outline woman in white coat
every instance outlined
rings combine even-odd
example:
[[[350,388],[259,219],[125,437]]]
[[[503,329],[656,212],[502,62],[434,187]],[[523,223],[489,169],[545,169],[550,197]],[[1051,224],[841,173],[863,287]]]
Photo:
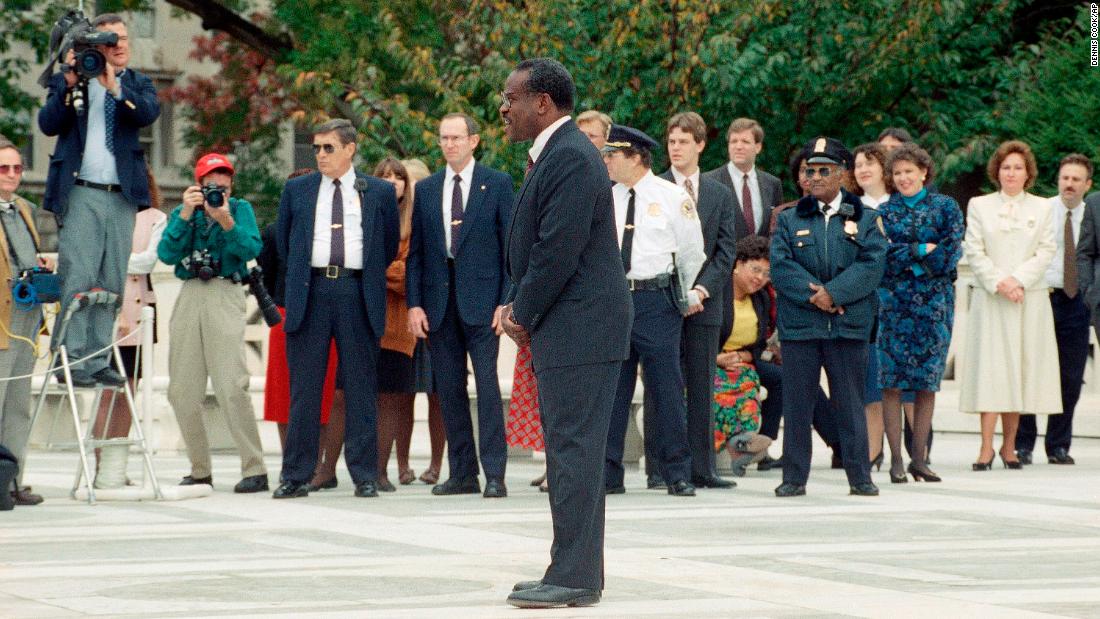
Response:
[[[960,411],[981,414],[981,450],[973,471],[990,470],[994,457],[993,440],[998,414],[1001,418],[1003,439],[999,454],[1006,469],[1022,468],[1013,451],[1020,413],[1053,414],[1061,413],[1059,364],[1051,309],[1044,274],[1057,250],[1051,227],[1052,211],[1049,201],[1026,192],[1036,181],[1037,167],[1029,145],[1015,140],[1001,144],[991,158],[987,168],[990,179],[1000,188],[998,192],[973,198],[968,205],[964,251],[974,276],[961,370]]]

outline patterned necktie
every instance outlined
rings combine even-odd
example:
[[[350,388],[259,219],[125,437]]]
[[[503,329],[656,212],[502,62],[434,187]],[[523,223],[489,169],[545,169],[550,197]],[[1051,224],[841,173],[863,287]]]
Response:
[[[743,177],[743,183],[741,199],[744,217],[750,234],[756,234],[756,223],[754,219],[752,199],[751,192],[748,183],[748,176],[746,173]]]
[[[463,203],[463,198],[461,186],[461,176],[457,174],[452,178],[454,179],[452,196],[451,201],[451,227],[450,252],[453,257],[457,257],[460,233],[464,214]]]
[[[629,273],[631,266],[631,261],[632,243],[634,232],[635,210],[635,191],[632,187],[629,191],[629,197],[621,249],[621,256],[624,268],[624,272]]]
[[[697,204],[697,199],[694,187],[690,177],[686,177],[684,181],[684,187],[687,192],[691,198],[692,202]]]
[[[341,187],[341,183],[339,179],[333,179],[334,191],[332,199],[331,218],[331,234],[330,257],[329,264],[341,267],[344,267],[344,255],[343,202]]]
[[[106,91],[104,97],[104,114],[106,142],[106,147],[111,154],[115,154],[114,136],[115,132],[116,116],[116,100],[110,91]]]
[[[525,172],[525,179],[529,175],[534,165],[534,162],[530,155],[528,154],[526,167]]]
[[[1063,292],[1071,299],[1076,297],[1079,291],[1078,286],[1078,277],[1075,246],[1075,241],[1072,224],[1072,212],[1067,212],[1065,217],[1064,236],[1064,279]]]

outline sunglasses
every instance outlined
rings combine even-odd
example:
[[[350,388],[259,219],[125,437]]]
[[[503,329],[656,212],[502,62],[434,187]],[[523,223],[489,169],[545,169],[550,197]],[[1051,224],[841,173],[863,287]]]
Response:
[[[812,178],[816,175],[822,178],[827,178],[833,173],[833,169],[829,167],[822,167],[818,168],[806,168],[802,170],[803,176],[808,179]]]
[[[322,150],[327,154],[333,154],[337,147],[332,144],[312,144],[313,152],[318,155]]]
[[[12,174],[19,175],[23,174],[24,166],[20,164],[5,164],[0,166],[0,175],[7,175]]]

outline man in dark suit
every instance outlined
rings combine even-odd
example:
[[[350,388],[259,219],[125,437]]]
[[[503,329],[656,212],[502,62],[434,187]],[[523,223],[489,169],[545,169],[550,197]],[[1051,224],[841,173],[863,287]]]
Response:
[[[707,172],[705,176],[723,184],[732,192],[736,210],[734,220],[737,241],[751,234],[768,235],[771,228],[771,210],[783,201],[781,181],[776,177],[755,167],[755,160],[761,151],[764,134],[762,127],[754,119],[738,118],[732,122],[727,132],[727,144],[729,161],[726,165]]]
[[[682,361],[684,369],[687,400],[687,433],[692,462],[692,485],[704,488],[727,488],[735,486],[733,482],[722,479],[716,474],[712,412],[712,395],[716,358],[720,348],[719,335],[723,313],[723,304],[731,301],[728,297],[735,254],[734,202],[731,192],[719,182],[702,176],[698,165],[699,157],[705,147],[706,126],[702,117],[692,111],[674,115],[667,123],[666,140],[671,166],[661,177],[684,188],[694,201],[703,233],[706,261],[695,282],[695,289],[704,302],[685,318],[682,342]]]
[[[430,337],[433,373],[440,398],[448,445],[449,479],[433,488],[433,495],[479,493],[478,464],[467,387],[467,354],[472,361],[477,391],[478,435],[481,462],[486,478],[484,498],[498,498],[508,496],[504,480],[507,452],[497,368],[499,344],[499,309],[504,303],[509,287],[504,271],[504,247],[513,196],[510,176],[477,163],[472,155],[479,142],[477,121],[464,113],[445,115],[440,124],[439,142],[447,164],[445,169],[417,183],[414,201],[412,230],[406,269],[406,283],[409,330],[418,338]]]
[[[335,119],[314,129],[313,144],[319,172],[289,180],[283,190],[277,220],[277,247],[280,259],[286,264],[285,297],[286,307],[287,359],[290,370],[291,405],[280,483],[273,498],[290,498],[307,496],[318,452],[321,400],[331,341],[335,342],[346,395],[345,457],[358,497],[377,497],[377,438],[376,425],[377,363],[386,315],[386,269],[396,256],[399,232],[395,191],[391,183],[356,172],[352,165],[356,149],[356,130],[349,120]]]
[[[48,136],[58,136],[46,183],[44,208],[54,214],[60,226],[58,270],[62,277],[62,315],[74,294],[99,287],[121,295],[124,288],[136,213],[151,205],[143,150],[139,141],[139,130],[155,122],[161,111],[154,86],[148,77],[127,67],[131,55],[126,25],[117,14],[102,14],[91,22],[98,30],[117,34],[117,44],[95,46],[107,59],[103,74],[94,79],[81,82],[73,71],[58,72],[48,80],[49,93],[38,117],[39,128]],[[81,358],[110,345],[117,308],[98,304],[73,315],[64,342],[69,359]],[[72,384],[86,388],[97,383],[121,386],[125,379],[109,365],[109,349],[72,368]]]
[[[572,77],[558,61],[542,58],[522,61],[506,80],[500,111],[510,142],[534,141],[528,153],[528,171],[513,212],[506,254],[507,270],[512,283],[511,300],[502,313],[502,327],[519,345],[530,345],[539,392],[539,406],[546,444],[548,480],[554,533],[550,564],[541,580],[518,583],[507,602],[522,607],[582,606],[598,603],[603,588],[604,490],[604,453],[620,366],[628,354],[633,312],[616,236],[611,188],[600,154],[570,119],[575,93]]]

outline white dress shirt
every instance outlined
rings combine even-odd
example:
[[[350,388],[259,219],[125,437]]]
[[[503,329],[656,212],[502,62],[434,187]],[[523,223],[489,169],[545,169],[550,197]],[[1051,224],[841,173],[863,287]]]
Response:
[[[454,258],[450,251],[453,227],[451,223],[452,217],[452,201],[455,171],[448,165],[445,170],[445,174],[442,198],[442,218],[445,235],[445,248],[448,258]],[[463,169],[457,173],[461,179],[460,189],[462,194],[462,207],[463,213],[468,203],[472,181],[475,159],[471,157],[471,159]]]
[[[669,272],[672,262],[672,253],[676,254],[677,267],[682,281],[687,283],[685,290],[690,289],[706,259],[701,226],[693,204],[684,189],[649,172],[633,186],[635,193],[635,211],[630,270],[627,274],[627,279],[646,280]],[[613,188],[617,237],[621,249],[631,188],[618,182]]]
[[[747,174],[748,178],[748,184],[753,203],[752,205],[754,222],[757,229],[750,232],[755,234],[762,224],[764,213],[761,194],[756,170],[754,165]],[[731,162],[726,165],[734,185],[734,191],[737,203],[743,212],[744,206],[742,202],[742,194],[745,174]]]
[[[826,228],[827,228],[831,217],[836,214],[842,201],[843,193],[838,191],[837,195],[832,201],[828,203],[818,200],[820,209],[824,215]]]
[[[692,192],[688,192],[691,196],[693,193],[697,205],[698,199],[700,178],[701,174],[698,167],[693,174],[686,176],[681,173],[674,167],[672,167],[672,173],[676,184],[686,190],[685,181],[690,179],[692,186]]]
[[[550,138],[559,128],[572,118],[567,115],[557,120],[538,134],[528,152],[530,157],[533,162],[537,161]]]
[[[322,175],[315,212],[315,216],[311,263],[311,267],[327,267],[330,263],[330,254],[333,225],[342,225],[344,233],[344,267],[350,269],[363,269],[363,259],[362,209],[358,193],[354,187],[357,175],[352,167],[340,177],[343,205],[343,222],[332,222],[332,201],[335,190],[333,179]]]
[[[115,157],[106,147],[106,128],[104,102],[106,96],[112,96],[98,80],[89,80],[87,90],[86,112],[87,116],[87,130],[84,149],[79,176],[82,180],[103,184],[120,184]],[[120,100],[116,99],[118,107],[124,104]],[[116,77],[122,77],[120,72]]]
[[[1076,246],[1079,241],[1082,222],[1085,210],[1083,201],[1071,210],[1066,207],[1060,196],[1056,196],[1049,199],[1052,206],[1052,229],[1057,248],[1054,256],[1046,272],[1045,277],[1048,287],[1055,288],[1062,288],[1064,284],[1064,260],[1065,256],[1064,227],[1067,214],[1072,215],[1071,223]]]

